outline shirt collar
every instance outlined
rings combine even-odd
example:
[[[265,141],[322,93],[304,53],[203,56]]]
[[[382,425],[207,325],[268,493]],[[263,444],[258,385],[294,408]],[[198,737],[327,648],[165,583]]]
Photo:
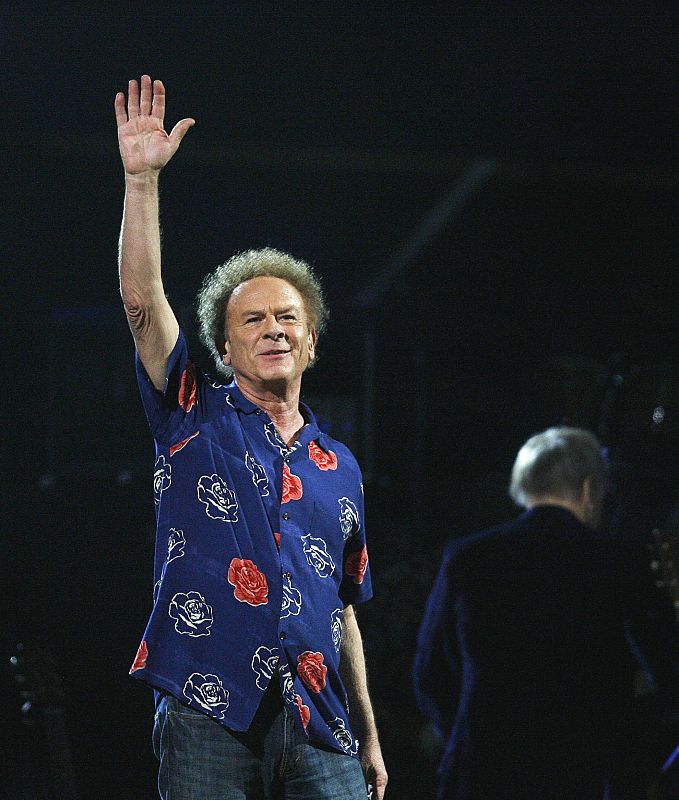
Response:
[[[237,410],[247,414],[255,413],[258,409],[261,413],[266,413],[242,394],[234,379],[233,381],[226,386],[227,394],[227,398],[231,405]]]
[[[229,402],[236,410],[249,415],[259,412],[269,420],[271,420],[267,412],[245,397],[237,385],[235,379],[226,387]],[[300,436],[298,441],[306,443],[313,440],[318,440],[322,447],[325,436],[318,427],[315,416],[307,404],[300,400],[299,407],[305,422],[305,426]]]
[[[537,505],[527,509],[520,515],[519,519],[526,521],[536,521],[540,524],[544,524],[548,522],[554,523],[558,522],[564,524],[576,524],[586,530],[590,530],[568,509],[562,506],[551,504],[545,504],[543,505]]]

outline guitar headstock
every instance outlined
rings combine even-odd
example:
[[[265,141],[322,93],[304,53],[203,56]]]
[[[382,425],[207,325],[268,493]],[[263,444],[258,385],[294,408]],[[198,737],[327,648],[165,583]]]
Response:
[[[654,528],[652,532],[652,541],[650,545],[651,557],[651,567],[658,587],[663,588],[668,592],[673,602],[678,621],[679,619],[679,530],[667,528]]]
[[[15,652],[9,660],[20,702],[20,709],[23,714],[29,715],[38,708],[60,706],[64,705],[65,695],[63,684],[63,680],[57,671],[53,656],[45,649],[38,646],[17,643]]]

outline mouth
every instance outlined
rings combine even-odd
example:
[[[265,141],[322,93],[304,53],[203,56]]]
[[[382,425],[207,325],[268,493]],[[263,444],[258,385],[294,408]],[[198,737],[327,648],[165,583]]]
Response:
[[[257,355],[265,357],[281,357],[286,355],[290,353],[290,350],[268,350],[270,351],[265,351]]]

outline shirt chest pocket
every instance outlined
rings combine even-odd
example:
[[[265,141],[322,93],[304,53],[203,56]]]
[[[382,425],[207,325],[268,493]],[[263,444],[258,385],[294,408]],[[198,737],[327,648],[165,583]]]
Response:
[[[308,524],[304,526],[304,531],[300,538],[305,558],[307,563],[319,578],[339,583],[342,577],[343,568],[344,548],[345,543],[339,521],[339,506],[334,503],[318,501],[314,503]]]

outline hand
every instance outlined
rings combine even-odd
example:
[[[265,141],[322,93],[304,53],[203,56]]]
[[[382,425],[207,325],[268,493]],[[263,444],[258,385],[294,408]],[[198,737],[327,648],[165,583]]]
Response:
[[[373,745],[362,744],[361,749],[361,761],[367,781],[373,788],[372,800],[383,800],[388,780],[388,776],[381,752],[380,745],[377,743]]]
[[[136,80],[129,81],[127,110],[125,106],[125,95],[120,91],[115,98],[115,108],[121,157],[127,175],[157,172],[171,159],[189,128],[195,124],[195,120],[191,118],[182,119],[174,127],[169,135],[164,131],[165,91],[162,81],[156,80],[152,82],[148,74],[141,77],[141,98],[138,84]]]

